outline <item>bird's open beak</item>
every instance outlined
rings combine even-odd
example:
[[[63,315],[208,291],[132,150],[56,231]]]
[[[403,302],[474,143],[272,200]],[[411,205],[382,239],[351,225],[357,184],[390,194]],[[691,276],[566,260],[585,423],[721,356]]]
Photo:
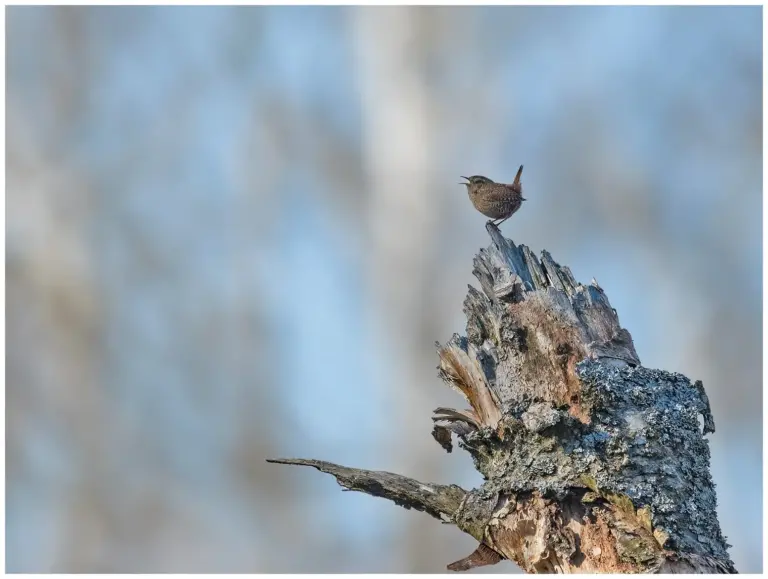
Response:
[[[460,178],[465,179],[468,181],[470,181],[468,177],[460,176]],[[470,184],[468,183],[463,183],[459,182],[459,184],[468,185]]]

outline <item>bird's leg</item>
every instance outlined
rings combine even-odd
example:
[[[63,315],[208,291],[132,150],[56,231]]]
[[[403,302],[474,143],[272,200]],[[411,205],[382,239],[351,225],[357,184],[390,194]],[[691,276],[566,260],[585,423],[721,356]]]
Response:
[[[508,216],[498,221],[499,222],[495,224],[498,228],[504,221],[508,220],[510,216]]]

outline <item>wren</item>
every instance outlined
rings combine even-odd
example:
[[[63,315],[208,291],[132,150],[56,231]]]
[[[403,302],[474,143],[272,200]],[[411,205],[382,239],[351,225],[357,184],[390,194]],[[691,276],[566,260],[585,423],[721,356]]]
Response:
[[[483,176],[461,177],[469,182],[460,184],[467,186],[468,193],[473,206],[484,215],[491,218],[494,225],[498,226],[518,211],[525,200],[522,195],[521,175],[523,170],[523,165],[521,165],[512,184],[497,183]]]

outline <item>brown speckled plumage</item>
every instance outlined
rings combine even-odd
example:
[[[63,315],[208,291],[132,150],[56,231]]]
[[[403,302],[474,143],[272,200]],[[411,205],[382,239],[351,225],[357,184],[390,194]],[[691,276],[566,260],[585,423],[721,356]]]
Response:
[[[523,169],[521,165],[512,184],[496,183],[484,176],[461,177],[469,182],[461,184],[466,185],[470,199],[477,210],[493,220],[494,224],[498,226],[520,209],[523,201],[521,180],[520,180]]]

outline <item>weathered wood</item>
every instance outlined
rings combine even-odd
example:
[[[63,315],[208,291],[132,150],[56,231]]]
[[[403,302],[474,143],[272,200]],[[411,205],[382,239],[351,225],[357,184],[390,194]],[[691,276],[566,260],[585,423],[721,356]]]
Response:
[[[453,435],[469,453],[486,483],[468,492],[454,486],[425,484],[397,475],[350,469],[317,461],[282,461],[313,466],[336,477],[342,485],[425,511],[475,537],[481,543],[473,554],[449,566],[450,570],[464,570],[510,558],[528,572],[735,572],[716,515],[716,497],[709,470],[709,447],[704,435],[714,431],[714,423],[703,385],[678,374],[643,368],[630,337],[596,280],[585,286],[576,281],[568,268],[558,265],[545,250],[539,259],[524,245],[516,246],[489,223],[487,227],[493,243],[474,258],[474,272],[483,291],[470,287],[463,307],[467,318],[466,337],[455,335],[438,349],[440,377],[467,400],[469,410],[435,409],[433,437],[450,453]]]
[[[476,549],[468,556],[447,566],[447,569],[453,571],[465,571],[473,568],[482,566],[493,565],[501,561],[502,557],[495,551],[488,547],[481,542]]]
[[[304,459],[268,459],[266,462],[292,465],[311,466],[322,472],[333,475],[341,486],[348,490],[362,492],[390,500],[402,507],[426,512],[432,516],[443,521],[450,521],[466,495],[466,491],[455,485],[443,485],[420,482],[404,476],[383,471],[373,471],[346,467],[324,461]]]

